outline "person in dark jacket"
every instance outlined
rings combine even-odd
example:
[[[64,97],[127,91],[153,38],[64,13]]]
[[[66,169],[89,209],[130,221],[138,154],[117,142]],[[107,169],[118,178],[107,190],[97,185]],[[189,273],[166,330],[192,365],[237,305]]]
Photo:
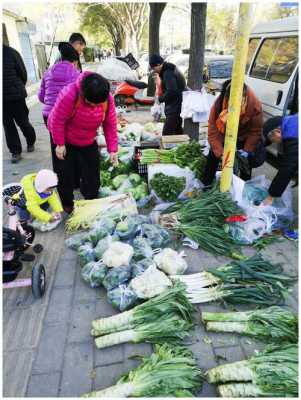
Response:
[[[180,117],[182,102],[182,94],[186,87],[186,82],[183,75],[173,63],[164,62],[164,59],[160,56],[155,54],[150,57],[149,63],[152,70],[159,74],[161,82],[162,95],[158,99],[160,103],[165,103],[165,107],[164,111],[166,116],[166,120],[163,129],[162,135],[170,135],[181,134],[183,133],[182,124],[182,118]]]
[[[267,144],[271,143],[282,144],[282,152],[279,170],[273,180],[268,190],[269,195],[263,201],[263,205],[272,205],[274,197],[281,197],[288,185],[291,179],[295,176],[298,171],[298,137],[299,133],[298,114],[283,117],[281,124],[278,117],[276,124],[280,124],[281,129],[277,128],[267,133]]]
[[[29,121],[29,111],[25,101],[27,94],[25,86],[27,81],[27,74],[25,66],[21,56],[16,50],[3,44],[3,123],[7,145],[9,150],[12,155],[11,162],[16,163],[21,160],[22,147],[16,125],[17,124],[25,137],[27,144],[27,151],[30,152],[34,151],[34,146],[36,139],[35,131]]]
[[[72,46],[77,52],[79,56],[80,57],[83,53],[84,50],[86,46],[86,41],[82,34],[80,33],[72,33],[69,39],[69,42]],[[82,73],[82,66],[79,58],[78,63],[78,68]],[[56,60],[55,63],[56,63],[62,60],[61,55],[61,53]]]

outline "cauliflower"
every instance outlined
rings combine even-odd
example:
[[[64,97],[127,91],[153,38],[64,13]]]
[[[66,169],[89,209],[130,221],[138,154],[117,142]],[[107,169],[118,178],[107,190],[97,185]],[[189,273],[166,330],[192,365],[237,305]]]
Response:
[[[170,248],[166,248],[154,257],[154,261],[158,268],[165,272],[166,274],[171,275],[182,274],[185,272],[187,268],[187,264],[183,257],[183,251],[182,253],[178,253],[174,250]]]
[[[105,252],[104,251],[103,258],[103,263],[108,267],[113,267],[115,268],[123,266],[128,266],[132,257],[134,252],[133,247],[127,244],[119,242],[113,242]]]

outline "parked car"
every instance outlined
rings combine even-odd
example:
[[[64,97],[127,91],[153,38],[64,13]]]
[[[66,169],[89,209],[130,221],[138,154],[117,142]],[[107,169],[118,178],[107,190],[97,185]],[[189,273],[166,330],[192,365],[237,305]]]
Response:
[[[219,92],[221,89],[223,83],[227,80],[231,78],[232,74],[233,63],[234,57],[231,55],[222,55],[218,56],[209,56],[205,57],[205,64],[203,74],[203,78],[205,85],[206,89],[211,92]]]
[[[265,120],[275,116],[281,116],[290,114],[298,109],[298,16],[271,21],[267,23],[259,24],[254,27],[250,36],[245,82],[252,88],[262,103]],[[281,148],[275,145],[267,146],[270,162],[277,167],[277,161],[278,153],[281,153]]]

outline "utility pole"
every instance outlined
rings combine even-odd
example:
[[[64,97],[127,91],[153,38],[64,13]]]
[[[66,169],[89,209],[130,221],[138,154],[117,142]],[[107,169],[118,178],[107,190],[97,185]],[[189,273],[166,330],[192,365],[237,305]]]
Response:
[[[232,74],[232,78],[228,110],[229,114],[227,121],[222,166],[222,171],[220,185],[221,192],[229,191],[231,187],[233,171],[233,167],[236,149],[237,138],[241,106],[244,80],[248,49],[248,44],[251,27],[253,23],[254,7],[252,3],[240,3],[239,13],[238,32],[236,42]]]

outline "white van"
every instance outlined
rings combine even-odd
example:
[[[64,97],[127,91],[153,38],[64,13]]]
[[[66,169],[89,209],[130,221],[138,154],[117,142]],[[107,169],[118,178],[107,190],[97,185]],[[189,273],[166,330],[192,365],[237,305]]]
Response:
[[[290,113],[298,100],[298,16],[290,17],[256,25],[252,31],[250,38],[245,81],[247,85],[251,87],[261,102],[262,102],[265,120],[273,116],[280,116]]]

